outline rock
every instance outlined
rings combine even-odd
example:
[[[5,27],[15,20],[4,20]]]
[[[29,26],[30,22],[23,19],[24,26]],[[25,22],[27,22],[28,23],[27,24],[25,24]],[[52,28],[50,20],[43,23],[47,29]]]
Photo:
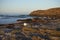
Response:
[[[48,17],[53,17],[60,18],[60,7],[58,8],[53,8],[46,10],[37,10],[30,13],[31,16],[37,16]]]
[[[14,24],[7,24],[9,25],[5,28],[13,29],[14,28]]]
[[[20,20],[21,19],[17,20],[17,23],[24,22],[31,22],[32,20],[33,19],[28,19]]]

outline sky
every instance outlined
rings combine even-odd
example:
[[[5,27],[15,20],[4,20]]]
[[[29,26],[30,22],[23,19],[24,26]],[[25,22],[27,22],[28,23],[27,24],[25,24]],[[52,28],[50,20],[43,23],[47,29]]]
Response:
[[[17,13],[23,14],[26,13],[28,14],[33,11],[35,10],[39,10],[44,9],[42,10],[47,9],[56,7],[60,7],[60,0],[0,0],[0,13],[9,13],[7,14],[12,13],[18,14]]]

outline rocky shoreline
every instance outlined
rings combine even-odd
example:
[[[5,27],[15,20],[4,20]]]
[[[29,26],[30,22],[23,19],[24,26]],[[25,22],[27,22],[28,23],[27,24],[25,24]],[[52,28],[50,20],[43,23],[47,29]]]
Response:
[[[31,12],[30,15],[33,16],[39,16],[44,17],[48,17],[55,18],[53,17],[58,18],[60,18],[60,7],[56,7],[58,8],[52,8],[44,10],[36,10]]]
[[[30,18],[30,19],[24,19],[24,20],[21,20],[19,19],[19,20],[18,19],[16,23],[12,23],[12,24],[0,24],[0,40],[60,40],[60,13],[59,13],[60,11],[57,10],[60,10],[58,7],[57,9],[49,9],[49,11],[48,12],[46,11],[46,13],[44,13],[43,14],[42,13],[40,14],[41,11],[39,11],[39,12],[37,11],[32,12],[32,14],[29,14],[33,16],[37,16],[33,18]],[[54,10],[53,14],[48,14],[48,13],[51,13]],[[57,12],[57,15],[54,14],[55,13]],[[44,12],[43,10],[42,12]],[[57,11],[55,12],[55,11]],[[36,14],[38,14],[36,15]],[[38,12],[38,13],[37,12]],[[58,15],[59,14],[59,15]]]
[[[16,23],[12,24],[0,24],[0,39],[5,40],[9,40],[7,39],[14,40],[60,40],[60,33],[59,35],[60,31],[59,32],[60,29],[57,31],[57,28],[60,28],[60,23],[60,19],[53,19],[55,20],[48,19],[48,20],[41,18],[43,19],[39,18],[33,18],[31,19],[19,20],[18,19]],[[24,23],[25,23],[25,24],[24,25]]]

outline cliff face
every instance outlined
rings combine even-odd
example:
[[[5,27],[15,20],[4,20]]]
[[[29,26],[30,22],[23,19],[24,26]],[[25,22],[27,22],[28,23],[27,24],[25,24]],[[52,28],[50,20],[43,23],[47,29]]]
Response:
[[[60,8],[50,8],[52,9],[44,10],[37,10],[30,13],[31,16],[44,16],[49,17],[47,16],[52,17],[60,17]]]

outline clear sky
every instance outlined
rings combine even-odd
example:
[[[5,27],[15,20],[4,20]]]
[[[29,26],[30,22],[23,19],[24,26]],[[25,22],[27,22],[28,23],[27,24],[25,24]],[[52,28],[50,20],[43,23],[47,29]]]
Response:
[[[21,13],[25,13],[25,12],[29,13],[34,10],[46,9],[56,7],[60,7],[60,0],[0,0],[0,12],[8,12]]]

